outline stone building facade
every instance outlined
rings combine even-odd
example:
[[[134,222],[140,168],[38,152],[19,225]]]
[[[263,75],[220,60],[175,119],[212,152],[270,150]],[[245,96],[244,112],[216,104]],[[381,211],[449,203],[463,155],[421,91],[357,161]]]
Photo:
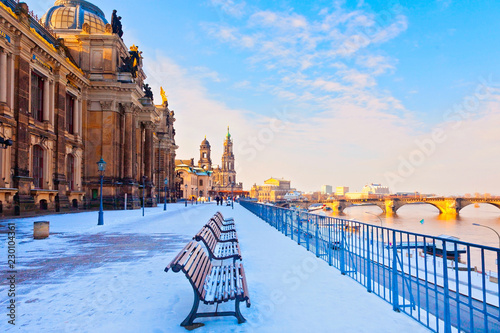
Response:
[[[291,187],[291,182],[288,180],[280,179],[272,177],[264,182],[264,185],[258,185],[254,184],[251,189],[250,194],[250,198],[256,199],[260,202],[273,202],[280,201],[284,200],[287,193],[296,191],[297,190]]]
[[[31,14],[27,4],[11,0],[0,0],[0,145],[0,174],[0,215],[22,215],[45,211],[61,211],[98,206],[100,177],[96,163],[101,157],[107,162],[103,193],[105,208],[123,208],[124,197],[127,193],[129,208],[139,208],[144,183],[148,205],[156,205],[158,187],[168,177],[172,191],[174,184],[175,146],[174,112],[169,110],[166,98],[161,106],[154,105],[151,92],[143,91],[146,76],[142,68],[142,55],[135,46],[128,48],[121,39],[122,31],[109,23],[100,9],[85,0],[57,0],[40,21]]]

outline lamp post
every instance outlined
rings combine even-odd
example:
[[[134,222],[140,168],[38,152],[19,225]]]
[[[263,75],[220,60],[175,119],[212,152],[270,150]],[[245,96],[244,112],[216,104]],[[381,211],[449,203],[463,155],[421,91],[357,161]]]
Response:
[[[165,188],[164,186],[165,190],[164,205],[164,211],[168,210],[167,209],[167,192],[168,178],[165,178],[164,180]]]
[[[476,223],[473,223],[473,226],[477,226],[486,228],[491,230],[498,236],[499,240],[499,249],[500,247],[500,235],[497,231],[492,228],[491,227]]]
[[[188,185],[186,184],[184,185],[185,189],[185,193],[184,191],[186,197],[185,200],[185,207],[187,207],[187,202],[188,198],[187,189]]]
[[[231,201],[232,209],[234,209],[234,184],[235,186],[234,180],[231,184]]]
[[[383,226],[383,222],[379,216],[373,213],[367,212],[364,213],[367,214],[375,216],[378,218],[381,224],[381,226]]]
[[[146,185],[145,180],[146,182],[146,176],[143,176],[143,195],[142,210],[142,214],[143,218],[145,214],[145,197]]]
[[[100,174],[100,209],[98,215],[98,225],[104,225],[103,214],[103,179],[107,163],[104,161],[102,157],[101,157],[100,161],[97,162],[99,174]]]

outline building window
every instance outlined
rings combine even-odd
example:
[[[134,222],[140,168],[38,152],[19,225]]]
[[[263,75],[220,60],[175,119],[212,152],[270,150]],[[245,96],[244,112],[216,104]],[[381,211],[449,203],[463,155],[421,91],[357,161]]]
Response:
[[[203,180],[200,179],[199,182],[199,186],[203,186]]]
[[[73,155],[68,155],[67,158],[67,175],[66,175],[68,183],[68,189],[71,191],[75,190],[74,189],[74,159]]]
[[[44,85],[43,78],[34,72],[32,72],[31,77],[31,113],[34,119],[41,122],[43,121],[43,105]]]
[[[74,97],[69,94],[66,94],[66,129],[69,134],[74,134],[74,117],[73,119],[74,111],[74,101],[75,101]]]
[[[207,153],[205,152],[204,151],[203,156],[204,159],[207,158]]]
[[[43,149],[39,146],[34,146],[33,149],[33,176],[34,184],[35,188],[42,189],[43,187],[43,183],[44,179],[43,178],[44,168]]]

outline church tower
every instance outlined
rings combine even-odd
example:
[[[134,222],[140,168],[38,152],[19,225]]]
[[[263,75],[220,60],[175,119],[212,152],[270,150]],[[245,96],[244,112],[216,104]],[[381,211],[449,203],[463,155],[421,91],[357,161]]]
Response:
[[[224,152],[222,158],[222,184],[224,187],[231,186],[231,183],[236,183],[235,160],[233,152],[233,144],[230,132],[228,126],[228,131],[224,145]]]
[[[212,169],[211,152],[211,148],[210,144],[205,137],[200,146],[200,159],[198,162],[198,167],[203,169],[207,171],[211,171]]]

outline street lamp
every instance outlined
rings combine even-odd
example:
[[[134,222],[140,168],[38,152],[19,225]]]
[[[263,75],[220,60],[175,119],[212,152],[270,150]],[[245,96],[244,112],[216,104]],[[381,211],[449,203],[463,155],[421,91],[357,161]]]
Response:
[[[231,201],[232,209],[234,209],[234,184],[235,186],[234,180],[231,184]]]
[[[145,180],[146,182],[146,176],[143,176],[143,195],[142,210],[142,214],[143,218],[145,214],[145,197],[146,185]]]
[[[101,157],[100,161],[97,162],[99,174],[100,174],[100,208],[98,216],[98,225],[104,225],[103,214],[103,179],[107,163],[104,161],[102,157]]]
[[[383,226],[383,222],[379,216],[373,213],[367,212],[364,213],[367,214],[375,216],[378,218],[381,224],[381,226]]]
[[[499,249],[500,247],[500,235],[497,231],[492,228],[488,226],[482,225],[477,223],[473,223],[473,226],[477,226],[486,228],[491,230],[498,236],[499,240]]]
[[[164,206],[164,211],[168,210],[167,209],[167,192],[168,178],[166,178],[164,179],[165,189]]]
[[[184,192],[186,197],[185,200],[185,207],[187,207],[187,202],[188,198],[187,189],[188,185],[187,184],[183,185],[185,186],[185,192]]]

